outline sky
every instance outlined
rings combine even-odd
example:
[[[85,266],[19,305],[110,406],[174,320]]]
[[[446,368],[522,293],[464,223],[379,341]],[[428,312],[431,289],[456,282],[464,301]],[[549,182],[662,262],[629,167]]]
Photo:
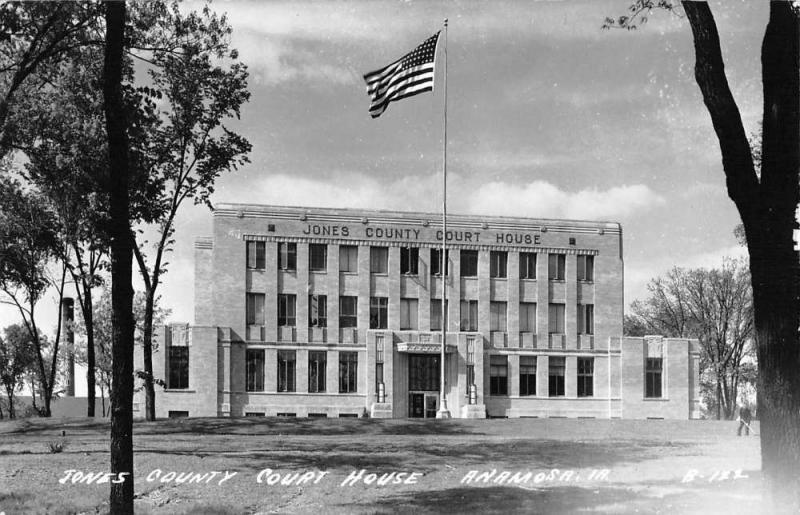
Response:
[[[732,233],[740,218],[726,193],[719,146],[693,75],[694,60],[690,27],[686,18],[657,11],[639,31],[601,30],[604,17],[624,14],[630,0],[509,1],[217,1],[211,8],[226,13],[233,28],[232,45],[249,68],[251,100],[243,107],[241,119],[225,124],[253,143],[249,164],[219,179],[211,201],[310,206],[372,208],[436,212],[440,210],[444,107],[444,40],[439,43],[435,91],[393,103],[379,119],[371,119],[363,75],[402,56],[441,28],[446,17],[448,211],[452,213],[615,221],[623,225],[626,305],[645,296],[647,282],[674,267],[719,267],[723,257],[745,255]],[[749,135],[758,131],[761,112],[760,46],[768,16],[768,1],[729,0],[710,2],[718,25],[729,82]],[[193,241],[211,233],[212,216],[206,207],[185,205],[177,218],[176,246],[160,291],[163,305],[172,310],[172,321],[193,322]],[[43,299],[42,317],[55,317],[54,301]],[[6,308],[0,311],[4,326],[18,318]],[[203,4],[188,2],[183,9],[201,8]]]

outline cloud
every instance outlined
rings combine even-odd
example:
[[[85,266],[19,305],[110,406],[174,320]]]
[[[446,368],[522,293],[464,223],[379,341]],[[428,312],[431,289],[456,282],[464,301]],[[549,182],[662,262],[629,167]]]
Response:
[[[469,179],[453,174],[448,176],[448,204],[450,212],[467,214],[579,219],[619,219],[665,203],[665,199],[644,185],[615,186],[605,190],[591,189],[567,191],[545,181],[522,183],[495,181],[481,184],[477,179]],[[260,180],[257,186],[236,194],[237,201],[287,205],[310,205],[320,207],[350,207],[372,209],[389,209],[439,212],[441,203],[441,178],[439,174],[423,175],[408,174],[390,182],[382,182],[373,177],[354,173],[335,174],[335,179],[317,180],[282,174],[274,174]]]

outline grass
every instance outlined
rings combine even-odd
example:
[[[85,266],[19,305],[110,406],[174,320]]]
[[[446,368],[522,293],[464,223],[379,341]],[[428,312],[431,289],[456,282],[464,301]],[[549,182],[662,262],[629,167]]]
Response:
[[[136,457],[135,484],[137,513],[440,513],[573,513],[582,511],[612,513],[760,513],[760,456],[758,438],[735,437],[735,422],[693,421],[536,419],[425,421],[412,420],[244,418],[240,419],[182,419],[136,423],[134,437]],[[106,513],[109,484],[59,483],[68,469],[99,475],[109,470],[108,421],[27,419],[0,423],[0,513]],[[161,480],[209,473],[219,471],[210,482],[200,484]],[[364,477],[404,472],[397,484],[378,485],[376,480],[366,484]],[[61,453],[51,454],[47,444],[59,438],[67,442]],[[347,476],[365,469],[358,484],[341,486]],[[716,471],[731,471],[731,477],[709,481]],[[691,470],[700,475],[690,482],[681,482]],[[259,485],[256,477],[266,468],[271,471]],[[735,469],[748,478],[732,479]],[[219,484],[225,470],[233,477]],[[304,473],[309,473],[304,484],[295,484]]]

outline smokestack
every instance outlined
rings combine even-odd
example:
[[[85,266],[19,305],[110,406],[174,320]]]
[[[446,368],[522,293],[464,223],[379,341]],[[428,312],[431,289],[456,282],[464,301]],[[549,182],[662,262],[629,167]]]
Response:
[[[74,318],[74,299],[65,296],[61,303],[61,321],[64,332],[67,357],[67,377],[66,396],[75,397],[75,369],[74,346],[74,332],[73,328]]]

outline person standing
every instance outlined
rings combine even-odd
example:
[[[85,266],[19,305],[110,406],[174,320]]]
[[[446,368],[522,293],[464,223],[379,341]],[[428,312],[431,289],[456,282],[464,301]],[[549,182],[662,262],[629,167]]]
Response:
[[[751,412],[747,406],[743,406],[740,410],[739,415],[740,424],[737,432],[737,436],[741,436],[742,430],[744,426],[745,432],[745,436],[749,436],[750,428],[750,423],[752,419],[752,415]]]

